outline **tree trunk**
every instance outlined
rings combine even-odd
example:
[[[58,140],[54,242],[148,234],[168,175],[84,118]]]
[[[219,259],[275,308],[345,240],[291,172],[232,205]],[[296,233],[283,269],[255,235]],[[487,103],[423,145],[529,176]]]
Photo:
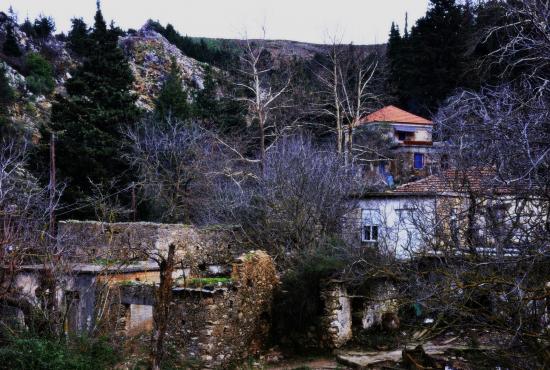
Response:
[[[154,326],[152,334],[151,363],[151,369],[156,370],[160,370],[160,367],[164,352],[164,340],[169,317],[170,305],[172,298],[172,275],[174,268],[175,245],[171,244],[169,246],[168,255],[166,259],[162,258],[160,265],[160,283],[156,295],[156,300],[153,315]]]

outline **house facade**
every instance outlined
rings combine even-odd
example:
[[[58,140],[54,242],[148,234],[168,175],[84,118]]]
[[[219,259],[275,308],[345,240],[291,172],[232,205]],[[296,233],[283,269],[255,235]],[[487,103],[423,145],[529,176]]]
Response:
[[[391,143],[392,158],[380,162],[378,169],[382,174],[391,174],[394,178],[398,179],[402,178],[407,179],[411,177],[422,177],[432,173],[432,167],[437,161],[435,155],[437,151],[434,147],[432,136],[433,126],[433,122],[427,119],[405,111],[394,106],[390,105],[385,107],[366,116],[359,120],[357,127],[359,128],[366,125],[374,125],[388,127],[384,134],[388,136]]]
[[[451,169],[398,187],[391,191],[364,194],[356,202],[357,206],[353,212],[353,222],[346,228],[349,232],[348,239],[354,246],[376,248],[379,252],[401,258],[410,258],[424,255],[473,254],[498,257],[529,253],[530,249],[537,248],[536,241],[544,230],[540,227],[548,220],[544,214],[544,200],[517,194],[510,188],[498,182],[494,170],[483,168],[459,171]]]

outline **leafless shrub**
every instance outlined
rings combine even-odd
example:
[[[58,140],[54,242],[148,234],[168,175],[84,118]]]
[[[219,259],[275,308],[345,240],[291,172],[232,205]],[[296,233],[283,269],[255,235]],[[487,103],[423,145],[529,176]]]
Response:
[[[137,185],[141,192],[143,199],[147,200],[154,218],[164,222],[189,222],[197,219],[201,211],[202,204],[208,194],[208,172],[213,166],[208,162],[216,162],[219,146],[206,131],[194,123],[184,122],[172,119],[164,121],[147,120],[140,124],[137,129],[126,133],[130,143],[131,153],[128,158],[138,174],[139,181]]]
[[[535,86],[548,91],[550,70],[550,29],[548,20],[550,19],[550,3],[545,0],[524,0],[520,1],[500,1],[500,6],[504,8],[505,16],[504,24],[495,26],[486,31],[486,40],[495,36],[500,42],[499,47],[488,56],[487,60],[491,63],[498,63],[505,66],[504,72],[509,73],[513,71],[520,72],[528,77]]]
[[[264,173],[255,181],[250,181],[245,187],[233,188],[238,191],[232,204],[237,206],[232,213],[234,220],[241,224],[250,242],[259,248],[266,249],[279,258],[282,264],[305,251],[314,249],[336,235],[340,229],[343,216],[353,206],[345,200],[361,186],[351,168],[344,165],[340,157],[333,150],[318,148],[307,138],[300,136],[294,136],[280,140],[268,153],[265,160]]]

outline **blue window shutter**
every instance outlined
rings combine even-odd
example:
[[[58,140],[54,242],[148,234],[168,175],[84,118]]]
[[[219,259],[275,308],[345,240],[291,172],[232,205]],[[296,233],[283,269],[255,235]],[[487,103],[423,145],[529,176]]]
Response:
[[[421,153],[414,153],[414,168],[417,169],[422,169],[424,165],[424,155]]]

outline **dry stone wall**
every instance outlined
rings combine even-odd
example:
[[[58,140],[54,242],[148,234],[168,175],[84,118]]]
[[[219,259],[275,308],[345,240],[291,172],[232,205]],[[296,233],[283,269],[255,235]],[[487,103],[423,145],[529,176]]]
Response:
[[[326,340],[329,347],[338,348],[342,346],[352,338],[352,318],[351,301],[345,284],[335,281],[328,283],[322,293],[322,297],[324,301],[325,311],[322,321],[326,335]]]
[[[59,223],[59,234],[63,240],[64,248],[77,262],[94,262],[98,260],[114,261],[119,260],[145,260],[156,253],[165,254],[172,243],[176,245],[177,260],[182,262],[185,267],[195,270],[201,266],[230,264],[240,252],[232,240],[232,228],[223,226],[204,228],[181,224],[163,224],[144,222],[118,223],[106,223],[90,221],[64,221]]]
[[[231,283],[211,289],[201,288],[175,288],[169,328],[167,339],[177,351],[181,361],[202,368],[226,368],[258,352],[268,334],[273,292],[278,283],[275,267],[271,258],[265,252],[255,251],[244,255],[233,265]]]

